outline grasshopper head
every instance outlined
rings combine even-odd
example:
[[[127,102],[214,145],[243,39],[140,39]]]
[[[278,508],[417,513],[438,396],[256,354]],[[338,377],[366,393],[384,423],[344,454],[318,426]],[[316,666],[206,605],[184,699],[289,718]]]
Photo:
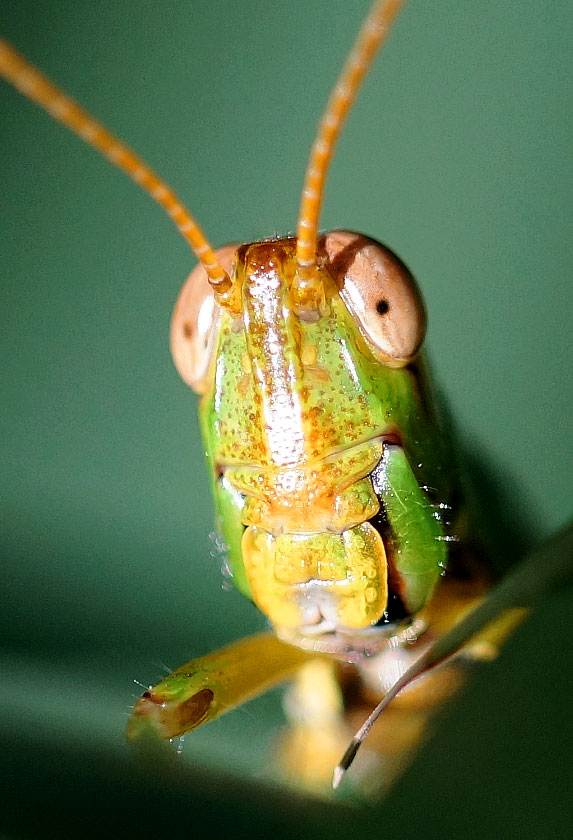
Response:
[[[276,239],[219,250],[216,257],[232,276],[233,300],[219,301],[200,266],[193,271],[177,303],[172,324],[172,353],[181,376],[201,395],[200,419],[219,510],[219,518],[235,578],[277,627],[302,627],[323,623],[333,629],[370,627],[383,617],[389,600],[387,553],[376,524],[381,502],[371,481],[388,441],[415,449],[427,420],[423,398],[409,364],[415,358],[424,336],[425,318],[421,298],[410,272],[391,251],[365,236],[338,230],[320,238],[314,289],[317,307],[298,308],[296,239]],[[410,452],[410,461],[418,463],[417,451]]]

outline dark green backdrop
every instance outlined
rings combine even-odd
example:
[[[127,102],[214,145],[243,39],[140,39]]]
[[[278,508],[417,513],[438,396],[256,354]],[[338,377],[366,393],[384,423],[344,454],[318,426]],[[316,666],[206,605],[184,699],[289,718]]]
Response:
[[[2,83],[1,182],[2,499],[1,712],[3,770],[16,784],[0,815],[7,836],[65,835],[89,836],[76,822],[99,795],[132,826],[196,818],[194,809],[242,799],[237,835],[259,807],[235,782],[175,782],[171,800],[158,781],[154,805],[123,747],[122,730],[136,677],[147,683],[189,658],[264,625],[254,609],[236,594],[222,591],[218,563],[210,555],[211,508],[195,417],[195,399],[178,379],[168,356],[168,320],[179,287],[194,263],[182,239],[154,203],[91,150]],[[571,479],[569,342],[571,315],[571,123],[567,87],[572,26],[568,0],[454,3],[446,0],[411,0],[369,79],[341,141],[330,178],[322,225],[356,228],[383,240],[404,256],[421,282],[430,311],[429,353],[457,424],[488,482],[497,511],[528,543],[552,533],[569,516]],[[163,2],[42,2],[2,0],[0,32],[149,161],[181,193],[216,245],[293,230],[305,158],[321,108],[367,4],[358,0]],[[543,836],[567,830],[571,748],[569,622],[573,599],[565,595],[546,604],[509,645],[501,660],[478,678],[442,725],[433,744],[375,817],[381,836]],[[261,778],[265,748],[281,712],[273,695],[187,739],[185,754],[191,766],[231,769]],[[305,807],[281,800],[281,820],[296,824]],[[307,811],[309,834],[335,817]],[[43,829],[32,819],[45,808]]]

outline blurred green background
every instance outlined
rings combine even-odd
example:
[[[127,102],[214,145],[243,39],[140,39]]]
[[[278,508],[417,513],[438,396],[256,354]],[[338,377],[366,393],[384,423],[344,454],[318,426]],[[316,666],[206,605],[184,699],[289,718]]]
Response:
[[[170,767],[153,778],[137,769],[122,742],[125,717],[139,681],[154,682],[169,668],[265,625],[250,603],[221,588],[220,561],[210,555],[211,507],[195,415],[195,398],[177,378],[168,353],[168,322],[177,291],[194,263],[183,240],[155,204],[92,150],[2,83],[0,90],[2,330],[2,549],[0,761],[6,799],[0,811],[5,837],[92,836],[106,815],[95,803],[102,797],[118,831],[208,823],[228,836],[287,834],[348,836],[349,818],[337,808],[321,810],[280,791],[264,795],[266,751],[280,717],[280,699],[273,694],[187,738],[188,777]],[[340,143],[328,186],[321,226],[357,229],[383,240],[406,259],[421,283],[430,313],[429,349],[437,376],[476,472],[485,477],[492,510],[481,513],[512,527],[523,545],[544,538],[565,522],[571,511],[571,221],[570,3],[508,0],[502,4],[411,0],[365,86]],[[304,164],[320,111],[368,3],[355,0],[163,2],[40,2],[2,0],[0,32],[154,166],[189,205],[215,244],[255,239],[294,228]],[[567,593],[542,605],[492,668],[484,669],[437,728],[436,736],[379,811],[363,812],[364,831],[414,836],[530,837],[570,834],[571,667],[569,614],[573,598]]]

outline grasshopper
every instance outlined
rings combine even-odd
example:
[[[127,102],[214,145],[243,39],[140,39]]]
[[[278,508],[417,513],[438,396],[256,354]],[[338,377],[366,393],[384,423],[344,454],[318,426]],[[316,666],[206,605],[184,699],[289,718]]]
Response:
[[[178,303],[173,322],[173,355],[183,379],[202,394],[200,414],[221,531],[226,542],[233,583],[269,617],[280,639],[309,651],[356,657],[377,647],[415,641],[426,630],[423,622],[410,628],[430,602],[445,566],[448,541],[454,536],[447,523],[456,492],[447,434],[436,407],[421,346],[426,322],[419,292],[407,268],[391,251],[368,238],[342,230],[317,238],[318,219],[309,220],[301,209],[297,239],[276,239],[215,252],[206,244],[174,195],[121,146],[102,133],[104,152],[116,163],[126,162],[132,173],[168,211],[202,257],[201,266],[193,272]],[[74,128],[88,141],[94,140],[94,122],[78,114]],[[377,4],[373,15],[383,13],[387,25],[398,4]],[[61,120],[63,100],[52,97],[51,112]],[[22,70],[19,84],[25,93],[33,94]],[[201,721],[207,712],[198,701],[195,713]],[[307,183],[308,200],[316,200],[316,191]],[[319,155],[326,141],[319,136],[315,149]],[[148,696],[135,715],[151,707]],[[254,649],[264,651],[267,639]]]

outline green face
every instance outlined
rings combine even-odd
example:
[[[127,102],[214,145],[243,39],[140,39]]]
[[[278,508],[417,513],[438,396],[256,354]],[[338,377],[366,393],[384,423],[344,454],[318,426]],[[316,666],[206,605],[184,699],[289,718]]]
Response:
[[[419,610],[429,597],[445,563],[445,541],[438,513],[450,496],[443,468],[446,448],[439,429],[422,359],[381,362],[381,349],[373,340],[368,315],[375,315],[391,337],[420,312],[401,314],[396,277],[374,313],[356,310],[356,287],[367,304],[370,292],[385,282],[378,276],[351,283],[348,259],[354,257],[353,268],[366,274],[373,269],[368,259],[364,267],[348,247],[346,265],[326,247],[321,273],[325,302],[318,313],[296,313],[290,294],[295,268],[295,242],[288,238],[239,247],[233,273],[241,305],[234,311],[222,307],[213,326],[212,353],[200,408],[201,427],[212,475],[220,528],[227,544],[234,583],[266,613],[277,628],[304,632],[357,630]],[[410,294],[412,279],[395,257],[370,240],[359,239],[402,270]]]

